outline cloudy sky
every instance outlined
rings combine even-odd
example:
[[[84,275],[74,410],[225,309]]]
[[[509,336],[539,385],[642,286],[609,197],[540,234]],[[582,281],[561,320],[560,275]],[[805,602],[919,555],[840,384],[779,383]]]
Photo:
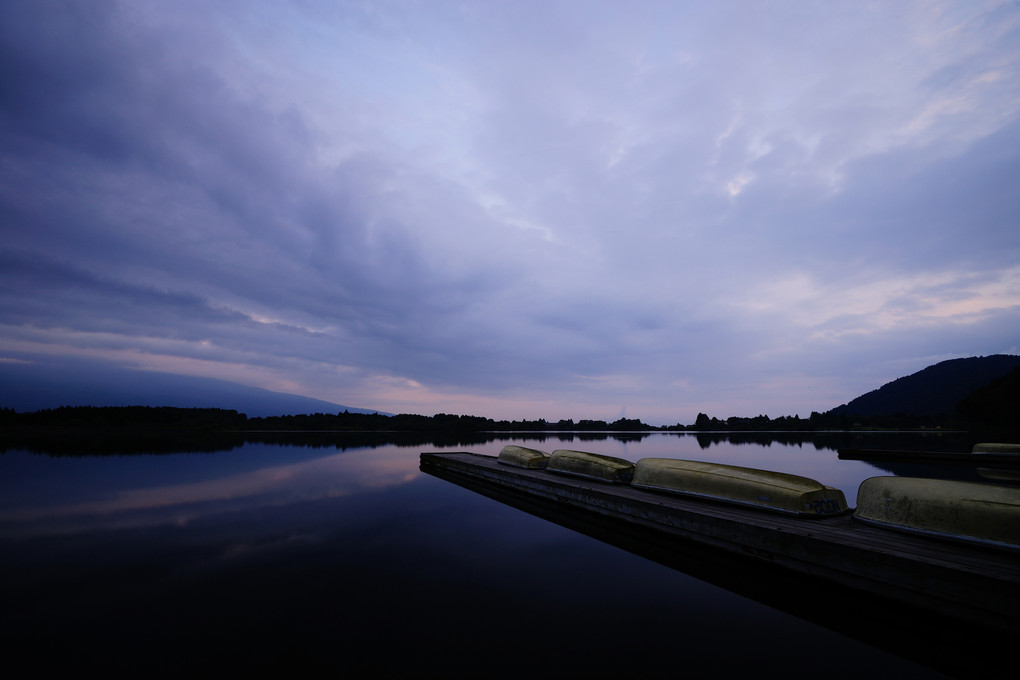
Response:
[[[207,376],[389,412],[468,413],[496,418],[639,418],[652,424],[692,423],[696,414],[781,416],[826,410],[940,360],[1020,351],[1020,8],[1016,1],[910,2],[632,2],[489,0],[240,2],[17,0],[0,4],[0,361],[27,364],[86,358],[115,366]]]

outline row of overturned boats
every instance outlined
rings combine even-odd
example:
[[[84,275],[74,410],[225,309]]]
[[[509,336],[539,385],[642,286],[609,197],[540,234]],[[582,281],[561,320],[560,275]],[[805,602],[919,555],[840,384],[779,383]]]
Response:
[[[642,458],[635,463],[617,457],[574,450],[556,450],[549,454],[536,449],[510,445],[503,448],[496,460],[501,464],[526,469],[542,469],[553,473],[733,504],[808,518],[818,518],[849,513],[854,520],[890,529],[979,544],[995,548],[1020,551],[1020,487],[950,480],[891,476],[876,476],[863,481],[858,490],[856,507],[850,509],[842,491],[806,477],[780,472],[701,461],[660,458]],[[1020,445],[992,443],[974,446],[974,455],[1013,453],[1020,457]]]
[[[591,452],[562,449],[550,452],[509,444],[496,456],[461,451],[421,452],[420,468],[423,472],[805,619],[956,677],[1009,678],[1020,633],[1020,487],[1008,484],[890,476],[869,477],[859,485],[855,507],[850,507],[842,491],[804,476],[695,460],[644,457],[636,462]],[[984,444],[974,447],[975,469],[987,454],[1020,457],[1020,444]]]

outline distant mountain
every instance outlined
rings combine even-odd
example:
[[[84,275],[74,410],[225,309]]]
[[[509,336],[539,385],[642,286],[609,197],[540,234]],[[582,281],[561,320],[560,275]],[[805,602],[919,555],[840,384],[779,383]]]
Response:
[[[216,379],[120,368],[104,362],[78,359],[24,362],[0,361],[0,407],[22,412],[69,406],[162,406],[233,409],[252,417],[342,412],[346,410],[352,413],[381,413],[376,410],[352,407],[317,399],[267,390]]]
[[[911,375],[897,379],[832,410],[832,413],[866,417],[905,414],[924,416],[957,413],[956,405],[977,390],[1008,374],[1020,365],[1020,356],[1006,355],[987,356],[948,360],[938,363]]]

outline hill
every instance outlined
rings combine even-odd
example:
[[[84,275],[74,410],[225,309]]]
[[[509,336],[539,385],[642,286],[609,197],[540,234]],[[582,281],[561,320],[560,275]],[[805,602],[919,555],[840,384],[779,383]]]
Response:
[[[995,426],[1016,429],[1020,428],[1020,366],[972,393],[958,404],[958,410],[966,416]]]
[[[897,379],[832,410],[832,414],[863,417],[888,416],[899,414],[922,416],[953,415],[957,413],[957,405],[971,394],[1008,374],[1020,365],[1020,356],[1006,355],[989,356],[947,360],[928,367],[916,373]]]
[[[357,408],[322,400],[247,386],[217,379],[121,368],[103,362],[78,359],[64,359],[45,362],[0,362],[0,407],[22,412],[70,406],[165,406],[184,408],[212,408],[234,410],[252,417],[261,417],[350,411],[354,413],[378,413],[371,409]]]

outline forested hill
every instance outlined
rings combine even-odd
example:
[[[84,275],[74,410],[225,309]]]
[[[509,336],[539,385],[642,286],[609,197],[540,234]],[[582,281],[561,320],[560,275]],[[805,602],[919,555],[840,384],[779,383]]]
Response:
[[[957,413],[957,405],[974,392],[1007,375],[1020,365],[1020,356],[1008,355],[991,355],[989,356],[947,360],[928,367],[914,374],[897,379],[834,409],[830,413],[861,417],[884,416],[899,414],[922,416],[952,415]]]

